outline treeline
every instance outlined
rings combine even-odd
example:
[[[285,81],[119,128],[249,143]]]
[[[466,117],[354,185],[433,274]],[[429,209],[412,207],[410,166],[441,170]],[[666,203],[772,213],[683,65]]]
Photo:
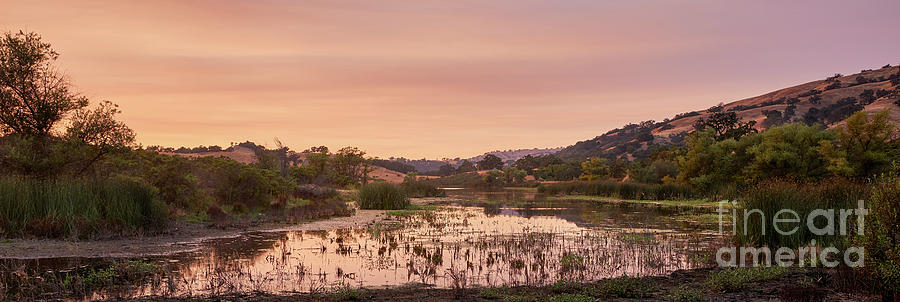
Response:
[[[244,163],[221,157],[190,158],[163,154],[158,152],[192,153],[222,150],[219,146],[175,149],[152,147],[145,150],[136,147],[134,131],[117,119],[118,106],[110,102],[92,102],[75,91],[65,75],[59,73],[54,63],[59,55],[37,33],[4,33],[0,39],[0,237],[88,237],[125,232],[162,230],[172,218],[217,223],[234,219],[281,219],[294,220],[346,214],[349,210],[334,188],[356,186],[367,182],[372,163],[360,149],[348,147],[333,153],[324,147],[314,147],[302,152],[293,151],[278,142],[274,150],[249,142],[237,144],[253,150],[256,162]]]

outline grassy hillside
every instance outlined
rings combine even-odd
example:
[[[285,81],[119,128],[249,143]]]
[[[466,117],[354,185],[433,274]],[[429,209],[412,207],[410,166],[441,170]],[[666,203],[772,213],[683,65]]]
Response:
[[[844,76],[839,75],[775,91],[762,95],[714,106],[707,109],[679,114],[672,118],[659,122],[651,120],[618,128],[592,139],[579,142],[558,152],[557,156],[564,159],[578,160],[594,156],[631,159],[646,157],[655,145],[682,144],[686,133],[692,131],[694,123],[717,112],[733,112],[744,121],[756,121],[755,128],[759,130],[796,121],[802,121],[809,124],[819,123],[831,128],[839,125],[848,117],[858,111],[875,112],[891,108],[891,119],[896,124],[900,124],[900,87],[900,66],[886,66],[879,69],[862,71],[856,74]]]

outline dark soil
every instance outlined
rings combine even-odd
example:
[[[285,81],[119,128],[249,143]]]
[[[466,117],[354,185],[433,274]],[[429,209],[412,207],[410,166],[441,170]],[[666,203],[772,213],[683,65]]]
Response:
[[[833,270],[811,269],[795,269],[776,279],[751,283],[739,291],[729,292],[712,290],[708,283],[709,276],[720,269],[704,269],[677,271],[667,276],[638,278],[628,278],[608,279],[593,283],[561,283],[540,287],[516,287],[449,289],[437,289],[422,285],[412,285],[382,289],[347,289],[333,290],[327,293],[286,295],[256,294],[241,294],[196,298],[176,298],[152,297],[139,299],[143,301],[367,301],[607,301],[814,301],[881,301],[880,296],[858,289],[837,290],[847,280],[837,280],[841,275]]]

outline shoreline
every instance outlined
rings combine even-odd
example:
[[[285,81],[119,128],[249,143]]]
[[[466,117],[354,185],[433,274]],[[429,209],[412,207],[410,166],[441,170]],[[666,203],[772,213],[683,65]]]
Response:
[[[387,219],[386,211],[378,210],[364,210],[356,209],[353,215],[316,220],[298,224],[267,223],[258,226],[218,228],[204,224],[181,222],[177,223],[170,229],[161,234],[146,236],[129,236],[121,238],[80,241],[71,241],[59,239],[0,239],[0,259],[26,260],[56,258],[133,258],[163,256],[192,251],[199,249],[204,241],[237,237],[250,233],[259,232],[263,233],[342,229],[360,227]]]

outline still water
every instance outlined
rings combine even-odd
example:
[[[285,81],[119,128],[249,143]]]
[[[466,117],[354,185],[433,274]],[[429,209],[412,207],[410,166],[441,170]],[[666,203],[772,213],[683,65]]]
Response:
[[[715,232],[717,225],[691,219],[698,214],[678,209],[546,198],[529,190],[507,190],[495,192],[483,192],[467,190],[447,190],[448,198],[416,201],[440,203],[436,210],[408,213],[359,228],[273,233],[250,233],[239,237],[206,241],[198,251],[148,259],[162,264],[167,272],[152,282],[94,294],[93,298],[110,297],[133,297],[151,295],[176,296],[210,295],[241,292],[289,293],[322,291],[340,287],[381,287],[420,283],[443,287],[542,285],[566,279],[583,281],[622,276],[662,275],[675,270],[710,266],[714,245],[722,240]],[[49,259],[42,261],[53,265],[47,269],[61,269],[109,259]]]

